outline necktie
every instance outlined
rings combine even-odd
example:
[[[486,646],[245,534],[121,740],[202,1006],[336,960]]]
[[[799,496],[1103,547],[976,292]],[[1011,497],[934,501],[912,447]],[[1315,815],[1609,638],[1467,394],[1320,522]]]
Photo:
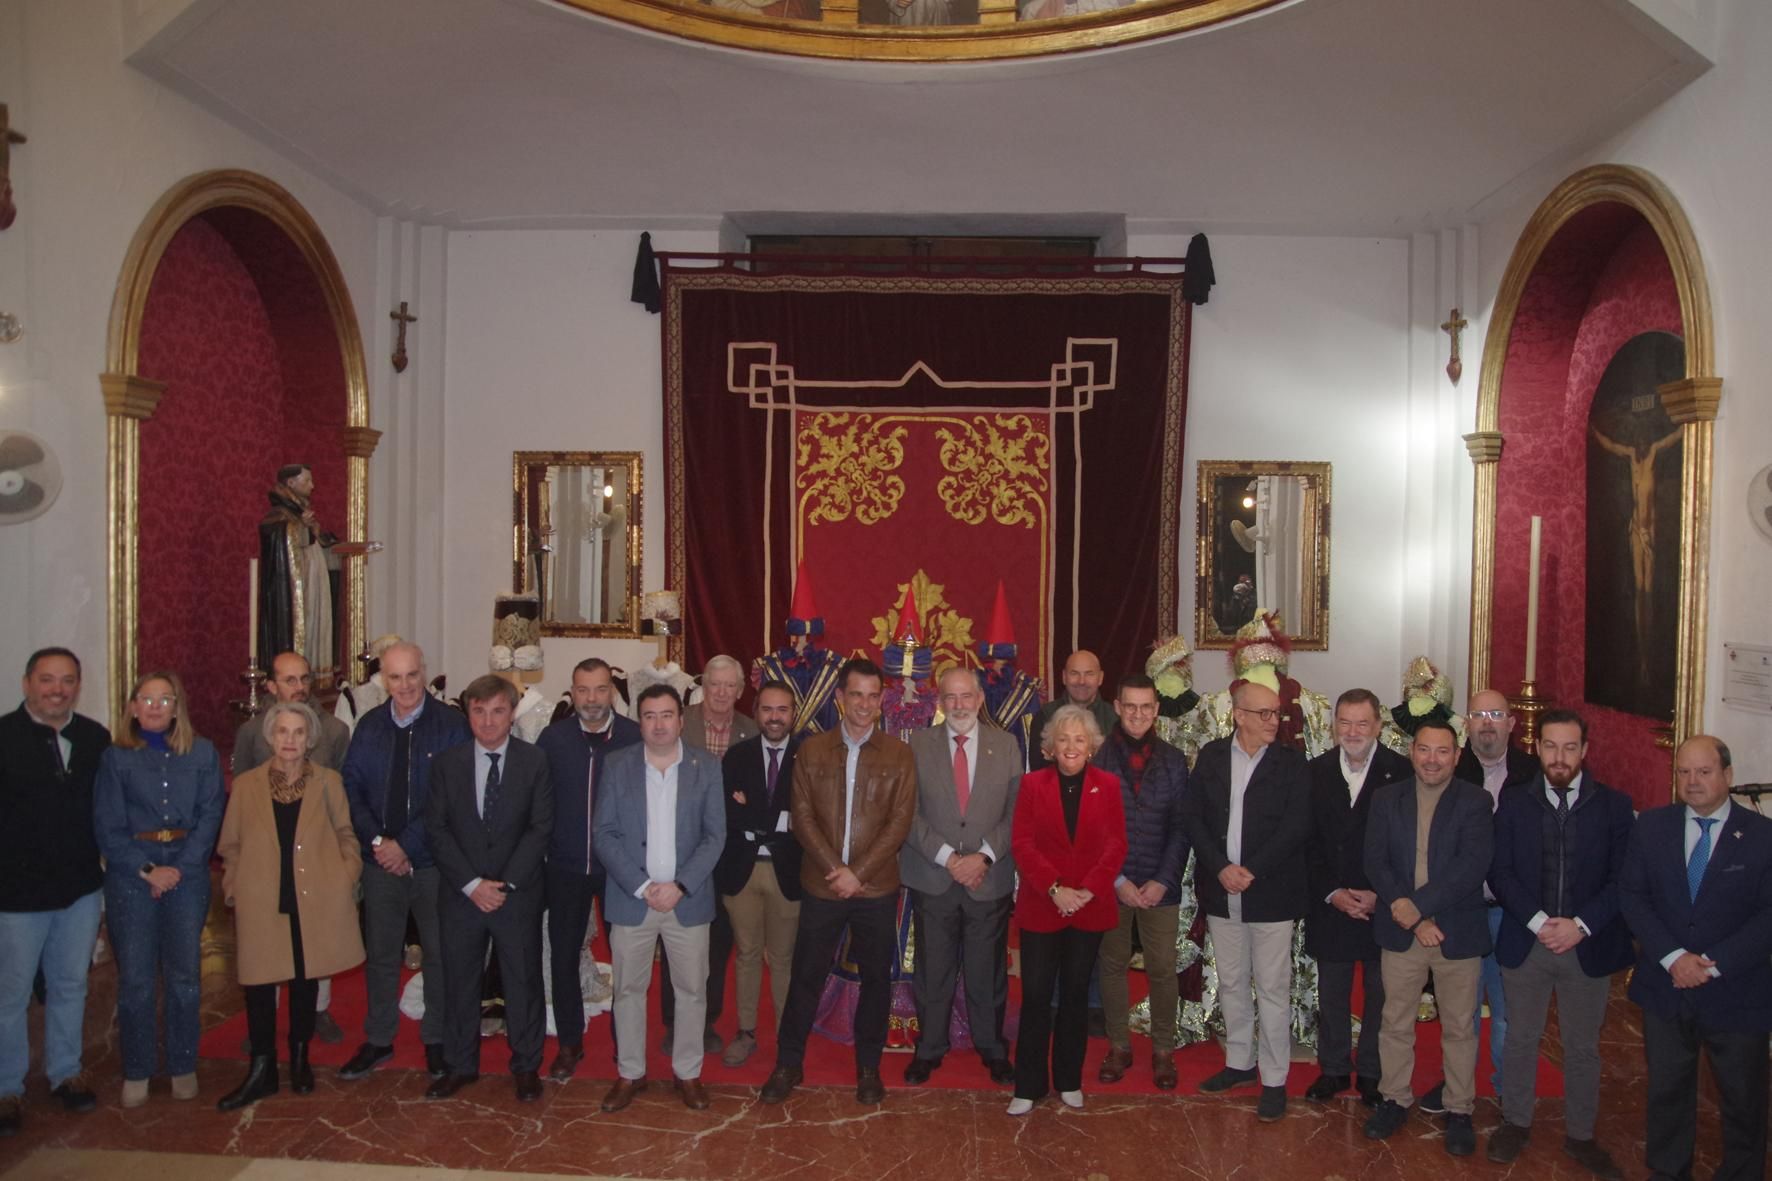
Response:
[[[969,778],[969,767],[965,749],[968,736],[956,735],[953,773],[958,807],[962,817],[966,814],[969,802],[970,787]]]
[[[488,752],[487,756],[490,762],[489,770],[486,778],[482,806],[482,820],[489,820],[495,810],[500,788],[500,774],[499,767],[501,754]]]
[[[1716,823],[1716,818],[1695,818],[1700,827],[1700,837],[1695,845],[1687,866],[1687,875],[1690,898],[1695,901],[1707,867],[1712,848],[1710,833],[1710,826]]]
[[[1556,815],[1559,826],[1563,825],[1567,818],[1569,810],[1568,798],[1570,789],[1566,787],[1554,788],[1557,798]]]
[[[768,761],[766,771],[766,786],[770,802],[773,807],[776,803],[776,791],[780,768],[780,749],[768,746],[767,751]]]
[[[50,733],[49,742],[55,765],[55,775],[58,780],[66,777],[68,769],[63,755],[60,732],[52,728]]]

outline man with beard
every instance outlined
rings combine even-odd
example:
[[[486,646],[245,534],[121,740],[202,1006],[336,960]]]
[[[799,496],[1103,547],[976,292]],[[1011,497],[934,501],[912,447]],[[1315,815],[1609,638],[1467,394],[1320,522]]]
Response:
[[[572,713],[549,725],[536,740],[548,759],[554,790],[554,818],[546,869],[551,985],[559,1049],[548,1075],[559,1082],[571,1078],[582,1058],[585,1020],[579,967],[595,900],[603,895],[606,874],[594,857],[592,835],[594,799],[605,758],[612,752],[641,741],[639,724],[614,712],[615,689],[610,665],[594,656],[575,665],[571,680]]]
[[[1621,916],[1618,884],[1634,818],[1630,798],[1583,773],[1587,723],[1573,711],[1551,710],[1542,717],[1537,746],[1543,769],[1541,778],[1505,792],[1495,819],[1495,845],[1490,881],[1503,912],[1494,956],[1500,963],[1512,1024],[1503,1073],[1503,1124],[1490,1136],[1486,1156],[1497,1163],[1512,1163],[1530,1138],[1538,1048],[1553,992],[1556,998],[1565,1078],[1565,1151],[1599,1178],[1620,1179],[1624,1173],[1593,1137],[1600,1089],[1600,1037],[1612,976],[1633,960],[1629,934]]]

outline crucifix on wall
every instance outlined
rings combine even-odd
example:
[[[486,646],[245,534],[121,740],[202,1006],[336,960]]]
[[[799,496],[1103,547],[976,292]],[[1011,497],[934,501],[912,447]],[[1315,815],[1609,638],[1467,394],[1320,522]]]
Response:
[[[1468,326],[1468,321],[1462,317],[1459,307],[1454,307],[1451,311],[1449,319],[1440,325],[1441,330],[1450,336],[1450,356],[1445,370],[1450,381],[1456,385],[1459,381],[1462,373],[1461,344],[1462,330]]]
[[[16,206],[13,200],[10,178],[10,150],[12,146],[27,143],[27,136],[11,128],[7,104],[0,103],[0,231],[10,228],[16,218]]]
[[[408,301],[401,301],[398,310],[390,313],[390,319],[397,323],[397,335],[394,350],[391,357],[391,363],[396,373],[403,373],[408,364],[408,355],[406,349],[406,325],[417,322],[417,318],[408,312]]]

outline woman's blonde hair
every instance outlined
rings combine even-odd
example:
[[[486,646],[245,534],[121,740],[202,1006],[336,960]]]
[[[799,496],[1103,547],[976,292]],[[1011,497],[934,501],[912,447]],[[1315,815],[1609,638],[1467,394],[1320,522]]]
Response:
[[[1073,725],[1083,730],[1089,742],[1089,752],[1092,757],[1104,743],[1104,736],[1094,715],[1085,707],[1072,703],[1067,703],[1056,710],[1041,732],[1040,749],[1043,756],[1050,760],[1053,753],[1053,742],[1060,729]]]
[[[180,755],[189,754],[197,736],[191,724],[184,685],[175,671],[157,670],[140,675],[134,684],[128,699],[133,703],[146,684],[158,680],[170,684],[175,703],[172,720],[166,732],[166,743],[172,752]],[[126,748],[140,748],[147,745],[138,721],[132,712],[125,733],[116,736],[113,744]]]

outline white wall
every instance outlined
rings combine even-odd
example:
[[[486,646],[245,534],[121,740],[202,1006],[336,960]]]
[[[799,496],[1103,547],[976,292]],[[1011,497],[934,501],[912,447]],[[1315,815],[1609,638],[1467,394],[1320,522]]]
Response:
[[[1546,172],[1540,196],[1493,217],[1483,226],[1482,290],[1492,302],[1513,246],[1538,199],[1565,176],[1588,164],[1607,162],[1635,165],[1655,174],[1670,188],[1692,224],[1708,272],[1715,331],[1717,372],[1724,378],[1724,395],[1716,426],[1710,573],[1711,598],[1705,726],[1732,745],[1739,782],[1772,780],[1772,719],[1722,704],[1724,641],[1772,644],[1772,612],[1765,589],[1772,581],[1772,544],[1754,530],[1746,513],[1747,479],[1772,460],[1772,394],[1764,379],[1772,369],[1772,335],[1765,330],[1766,310],[1772,303],[1772,223],[1768,223],[1764,195],[1772,189],[1772,152],[1767,149],[1765,118],[1772,109],[1772,74],[1763,65],[1772,54],[1772,7],[1759,0],[1717,0],[1718,66],[1619,136]]]
[[[106,713],[105,421],[99,387],[111,301],[127,246],[145,215],[166,189],[190,174],[219,167],[256,170],[289,189],[316,219],[338,258],[364,324],[374,313],[374,219],[364,209],[264,147],[124,65],[121,7],[113,0],[0,0],[0,99],[9,103],[11,120],[30,140],[12,151],[11,175],[20,211],[17,223],[0,235],[0,308],[22,317],[26,335],[13,345],[0,345],[0,426],[25,428],[47,440],[63,462],[64,489],[49,513],[28,524],[0,529],[0,674],[10,678],[37,646],[62,643],[79,651],[86,669],[84,710],[103,719]]]

